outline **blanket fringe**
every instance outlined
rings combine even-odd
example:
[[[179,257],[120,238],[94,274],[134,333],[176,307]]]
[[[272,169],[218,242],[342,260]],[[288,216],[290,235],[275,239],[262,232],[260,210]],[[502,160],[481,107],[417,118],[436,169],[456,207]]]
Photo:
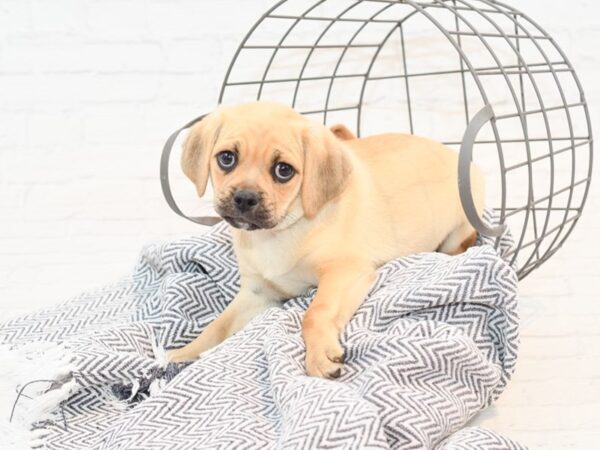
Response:
[[[152,344],[153,352],[156,361],[159,367],[165,370],[169,364],[169,361],[167,357],[167,351],[163,346],[159,344],[157,339],[154,339]],[[162,378],[155,378],[151,383],[149,387],[149,392],[151,397],[155,396],[159,394],[163,391],[167,384],[166,380]]]
[[[0,345],[0,359],[2,363],[0,370],[0,449],[29,449],[43,446],[44,428],[36,428],[35,425],[46,420],[52,420],[60,403],[69,398],[79,387],[71,375],[74,369],[73,358],[66,349],[56,344],[45,342],[36,342],[18,347]]]

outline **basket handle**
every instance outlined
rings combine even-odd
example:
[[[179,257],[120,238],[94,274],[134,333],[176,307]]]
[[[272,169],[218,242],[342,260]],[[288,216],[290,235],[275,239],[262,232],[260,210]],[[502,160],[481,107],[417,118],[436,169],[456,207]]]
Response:
[[[472,195],[470,175],[470,170],[474,143],[478,133],[484,125],[494,117],[494,113],[492,107],[488,104],[475,115],[466,128],[460,148],[458,166],[458,182],[460,198],[464,212],[471,225],[481,234],[488,236],[495,237],[501,236],[506,229],[506,224],[501,224],[495,227],[490,227],[484,223],[477,212]]]
[[[203,115],[194,119],[171,134],[164,145],[161,157],[160,166],[160,177],[162,192],[165,199],[170,208],[178,215],[191,221],[198,224],[211,226],[221,221],[221,217],[211,216],[190,217],[184,214],[180,209],[174,199],[170,188],[169,177],[169,163],[171,151],[176,139],[181,132],[203,119],[207,115]]]

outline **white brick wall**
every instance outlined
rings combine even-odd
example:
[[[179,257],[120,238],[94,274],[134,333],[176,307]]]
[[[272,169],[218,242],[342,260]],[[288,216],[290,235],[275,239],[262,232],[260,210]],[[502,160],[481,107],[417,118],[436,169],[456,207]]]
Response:
[[[176,127],[214,106],[225,69],[240,39],[273,0],[53,0],[0,0],[0,314],[4,317],[47,305],[128,273],[142,244],[149,241],[202,231],[199,227],[175,217],[164,203],[157,180],[157,163],[164,138]],[[600,196],[595,183],[592,187],[586,212],[565,247],[549,262],[521,284],[522,353],[514,381],[498,403],[475,420],[521,440],[534,448],[595,448],[600,437],[600,311],[599,301],[600,265],[596,236],[600,229]],[[512,0],[514,4],[542,24],[569,55],[585,87],[593,119],[598,119],[600,59],[597,50],[600,26],[596,23],[600,8],[595,1]],[[179,179],[176,184],[189,198],[194,194],[192,187]]]

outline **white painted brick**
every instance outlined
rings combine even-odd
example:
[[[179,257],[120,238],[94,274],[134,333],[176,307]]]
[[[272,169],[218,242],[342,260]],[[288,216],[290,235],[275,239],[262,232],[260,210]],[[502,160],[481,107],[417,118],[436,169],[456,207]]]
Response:
[[[103,102],[100,106],[87,107],[82,111],[83,121],[82,127],[83,139],[87,148],[97,149],[101,150],[101,146],[106,146],[113,147],[117,144],[117,149],[128,148],[139,141],[138,131],[144,122],[143,111],[144,107],[136,103],[131,103],[119,105],[111,104],[108,102]]]
[[[79,0],[61,0],[60,7],[53,3],[42,0],[34,0],[26,3],[31,3],[31,16],[33,32],[42,35],[48,35],[49,33],[60,34],[72,34],[85,32],[86,23],[83,19],[87,2]]]
[[[113,221],[104,221],[102,228],[102,236],[139,236],[147,227],[151,227],[153,223],[151,220],[146,221],[140,220],[117,220]],[[97,222],[86,218],[82,220],[75,220],[69,223],[67,228],[69,236],[78,236],[87,237],[97,232],[98,227]]]
[[[68,183],[54,183],[52,184],[36,184],[31,187],[28,193],[28,200],[33,204],[45,204],[51,207],[53,205],[60,205],[66,208],[82,204],[88,199],[95,188],[95,183],[90,183],[80,184],[76,190]]]
[[[20,147],[23,146],[28,137],[26,132],[27,128],[27,117],[30,112],[20,111],[14,111],[8,112],[4,110],[0,109],[0,122],[3,126],[0,126],[0,154],[4,153],[13,152]],[[2,168],[0,164],[0,175]]]
[[[145,147],[154,146],[162,150],[162,144],[172,132],[182,126],[193,118],[210,111],[216,106],[220,85],[215,79],[206,79],[204,84],[191,79],[184,84],[181,80],[182,76],[178,76],[176,82],[171,85],[189,84],[193,87],[187,90],[179,90],[179,97],[171,93],[178,90],[172,87],[168,88],[164,82],[156,96],[161,99],[161,105],[155,108],[148,108],[144,110],[145,122],[139,136],[141,141],[146,143]],[[162,103],[167,96],[173,96],[170,98],[181,100],[191,98],[194,100],[183,103],[179,102]]]
[[[164,99],[173,105],[188,106],[191,108],[196,107],[206,104],[205,111],[209,111],[213,109],[217,102],[221,84],[215,81],[215,78],[206,74],[178,74],[172,84],[161,86],[157,96]],[[193,116],[202,114],[194,112]]]
[[[48,74],[43,76],[35,74],[24,74],[26,75],[16,76],[12,75],[0,76],[0,98],[3,103],[8,102],[17,107],[36,107],[41,103],[66,104],[70,105],[81,100],[81,93],[86,90],[86,86],[89,76],[85,74]]]
[[[86,7],[86,14],[84,18],[88,28],[88,32],[95,36],[108,41],[116,42],[129,39],[134,41],[143,40],[148,34],[148,29],[146,17],[145,7],[142,2],[133,0],[104,0],[102,1],[88,1]]]
[[[84,54],[79,57],[85,62],[86,67],[95,72],[137,72],[139,73],[161,71],[165,64],[165,53],[160,42],[149,42],[133,43],[113,42],[109,43],[101,42],[93,42],[84,44]]]
[[[98,102],[102,103],[113,102],[144,102],[152,100],[156,97],[159,82],[158,75],[151,73],[138,74],[126,73],[119,73],[117,74],[95,74],[89,77],[86,86],[82,89],[82,93],[81,97],[83,102]]]
[[[221,51],[221,42],[218,36],[212,36],[208,35],[200,39],[191,40],[189,39],[178,39],[169,43],[166,48],[167,59],[166,64],[167,71],[182,72],[194,72],[198,74],[210,74],[214,72],[215,68],[215,61],[220,59]]]
[[[86,59],[81,57],[85,54],[85,45],[80,39],[69,37],[60,37],[49,40],[46,36],[40,36],[31,38],[16,38],[8,40],[4,46],[5,50],[3,63],[9,67],[14,63],[18,69],[21,65],[23,70],[30,71],[34,69],[37,71],[48,72],[80,72],[87,69]]]
[[[82,139],[83,135],[82,125],[83,121],[82,114],[76,114],[72,112],[46,111],[41,110],[30,112],[27,119],[27,126],[26,143],[27,147],[37,152],[43,149],[43,155],[45,156],[50,152],[63,152],[66,157],[67,152],[71,157],[73,151],[77,152],[78,148],[76,143]]]
[[[221,36],[225,39],[229,36],[236,36],[239,42],[248,30],[260,15],[273,5],[269,0],[256,0],[244,2],[243,6],[239,1],[231,0],[206,0],[199,2],[192,0],[178,1],[175,7],[170,3],[158,0],[149,2],[147,8],[148,26],[157,35],[172,38],[191,38],[207,36]],[[226,10],[237,12],[233,14],[227,14],[227,18],[223,20],[222,12]],[[218,16],[220,20],[216,20]]]
[[[25,240],[33,238],[59,238],[67,236],[68,233],[71,227],[71,222],[66,222],[62,220],[54,221],[45,220],[41,226],[39,222],[23,221],[19,223],[13,221],[3,224],[2,231],[9,234],[12,239],[20,239]]]
[[[0,196],[0,206],[5,207],[10,207],[13,211],[19,207],[23,206],[29,187],[22,185],[10,183],[2,184],[3,195]],[[4,220],[0,221],[0,226],[2,226],[1,224],[7,222]],[[5,215],[2,217],[9,217],[11,216]]]
[[[21,73],[27,73],[31,72],[34,66],[34,63],[31,59],[31,52],[23,51],[23,46],[6,40],[4,42],[0,42],[0,67],[3,67],[2,73],[6,74]]]
[[[44,154],[36,155],[26,151],[7,153],[0,153],[0,175],[5,183],[14,183],[15,186],[20,185],[22,189],[28,189],[43,181],[41,185],[63,183],[75,183],[82,178],[96,173],[92,165],[85,161],[86,157],[82,155],[78,157],[70,153],[48,152]],[[64,167],[72,167],[75,172],[70,173],[65,171]]]
[[[528,15],[540,25],[548,31],[553,30],[569,29],[573,30],[575,25],[577,25],[577,30],[584,28],[593,28],[597,26],[597,22],[593,19],[593,14],[589,14],[598,7],[593,0],[580,0],[571,3],[560,0],[527,0],[518,2],[511,2],[510,4]]]
[[[148,156],[151,155],[157,155],[159,151],[155,148],[142,147],[131,145],[128,152],[124,152],[120,146],[108,146],[99,144],[93,151],[89,152],[79,159],[77,166],[84,168],[86,173],[92,171],[94,167],[103,166],[104,170],[101,177],[105,180],[120,181],[126,179],[133,183],[137,183],[140,180],[149,180],[154,181],[158,173],[159,169],[156,159]],[[107,165],[106,160],[110,160],[113,164]]]
[[[31,5],[29,1],[17,0],[3,0],[0,3],[0,28],[3,36],[12,36],[18,34],[23,34],[31,31]]]
[[[15,105],[19,106],[24,105],[31,107],[38,99],[34,90],[35,80],[35,76],[31,74],[15,75],[8,71],[0,73],[0,101],[3,105],[10,104],[14,109]]]

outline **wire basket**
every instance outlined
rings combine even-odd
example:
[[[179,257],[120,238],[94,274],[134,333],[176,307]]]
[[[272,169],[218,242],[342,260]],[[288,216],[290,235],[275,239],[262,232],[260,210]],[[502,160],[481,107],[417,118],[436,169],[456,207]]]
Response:
[[[267,99],[288,103],[299,111],[326,124],[344,123],[359,135],[393,131],[414,133],[433,138],[459,150],[463,161],[473,159],[487,173],[487,206],[494,209],[501,224],[508,224],[517,242],[511,256],[521,279],[554,254],[567,238],[580,217],[589,189],[592,165],[592,136],[588,108],[579,80],[567,57],[550,36],[532,19],[502,2],[487,0],[363,0],[344,0],[302,1],[285,0],[277,3],[251,28],[237,50],[225,77],[219,100],[224,103],[258,99]],[[461,200],[473,225],[484,234],[498,235],[503,227],[488,228],[468,211],[472,203],[468,189],[461,185]],[[468,177],[460,173],[461,184],[468,183]]]
[[[508,224],[517,244],[508,256],[521,279],[553,255],[567,239],[581,215],[590,186],[593,155],[591,125],[587,104],[578,77],[563,51],[539,25],[523,13],[495,0],[282,0],[266,12],[249,31],[237,50],[222,84],[219,103],[233,103],[263,99],[287,103],[300,112],[326,124],[343,123],[360,136],[384,132],[407,132],[433,138],[459,150],[458,180],[462,204],[469,221],[482,234],[499,237]],[[476,214],[470,190],[468,168],[472,159],[486,174],[486,207],[493,209],[499,226],[487,227]],[[166,200],[176,213],[200,223],[214,223],[214,218],[191,218],[180,212],[168,187],[168,157],[179,130],[168,139],[161,161],[161,180]]]

